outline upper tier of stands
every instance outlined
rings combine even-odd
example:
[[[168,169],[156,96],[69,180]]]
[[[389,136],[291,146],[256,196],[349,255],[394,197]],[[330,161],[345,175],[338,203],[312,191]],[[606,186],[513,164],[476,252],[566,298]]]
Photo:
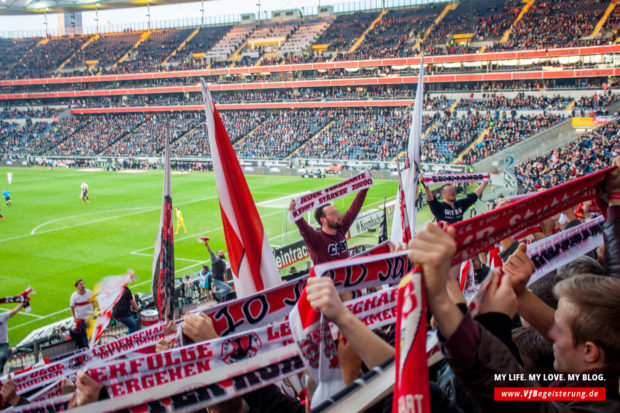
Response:
[[[145,72],[189,68],[211,68],[263,64],[295,63],[331,60],[343,60],[415,56],[424,51],[427,55],[469,53],[497,50],[515,50],[571,47],[613,43],[618,37],[619,10],[617,6],[606,16],[612,0],[534,0],[529,8],[521,0],[462,0],[456,4],[441,3],[383,10],[357,11],[319,19],[313,16],[289,21],[264,21],[259,23],[116,33],[57,38],[0,39],[0,78],[27,78],[65,76],[80,74]],[[598,23],[600,28],[592,36]]]

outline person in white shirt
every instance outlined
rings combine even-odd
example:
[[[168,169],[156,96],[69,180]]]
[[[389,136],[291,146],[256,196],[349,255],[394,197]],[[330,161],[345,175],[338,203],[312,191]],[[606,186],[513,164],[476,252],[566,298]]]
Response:
[[[84,204],[86,200],[87,203],[90,203],[88,193],[88,186],[84,181],[81,185],[81,189],[80,198],[81,199],[83,204]]]
[[[7,324],[8,320],[20,311],[24,307],[24,303],[21,303],[9,312],[0,313],[0,376],[2,374],[4,367],[9,355],[9,350],[8,329]]]
[[[92,313],[94,312],[94,307],[92,303],[92,291],[85,288],[84,281],[80,279],[75,283],[76,291],[71,295],[70,302],[70,308],[76,324],[75,329],[70,333],[75,340],[78,348],[88,347],[88,341],[86,333],[86,328],[84,320]]]
[[[12,183],[13,176],[12,172],[7,172],[7,176],[8,184],[11,185]]]

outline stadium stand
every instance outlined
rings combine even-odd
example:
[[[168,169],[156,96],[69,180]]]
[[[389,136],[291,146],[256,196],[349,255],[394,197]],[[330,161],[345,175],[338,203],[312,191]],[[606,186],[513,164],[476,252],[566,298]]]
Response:
[[[488,125],[492,118],[491,113],[469,112],[463,113],[453,113],[449,112],[441,118],[436,120],[432,129],[423,137],[422,144],[421,158],[422,162],[439,163],[451,163],[457,156],[461,152],[481,134]]]
[[[495,153],[536,134],[564,120],[564,116],[551,114],[531,115],[522,114],[511,116],[503,112],[504,113],[494,112],[494,120],[489,121],[490,130],[482,140],[476,144],[461,157],[460,163],[470,165]]]
[[[206,62],[203,58],[226,34],[230,30],[232,26],[227,26],[201,27],[197,33],[185,44],[183,48],[170,59],[170,63],[175,66],[175,69],[186,69],[206,66]],[[193,58],[195,54],[197,58]]]
[[[264,121],[252,132],[236,143],[235,148],[241,157],[268,158],[278,157],[284,158],[294,151],[327,124],[331,113],[323,111],[310,111],[306,110],[296,111],[291,110],[269,113],[264,116]]]
[[[332,114],[333,123],[318,134],[302,147],[294,156],[302,158],[316,158],[354,160],[389,160],[395,157],[402,148],[403,137],[407,136],[408,118],[404,113],[403,107],[396,109],[349,109]],[[430,120],[425,118],[425,126],[429,124]]]
[[[35,47],[31,49],[23,55],[22,59],[18,62],[9,70],[8,75],[13,78],[34,78],[54,76],[57,68],[67,59],[72,55],[88,40],[88,36],[66,36],[62,37],[56,37],[44,40]]]
[[[427,51],[431,54],[457,53],[476,50],[476,48],[468,48],[467,44],[482,41],[493,41],[498,40],[513,22],[520,9],[521,1],[515,0],[498,1],[494,0],[465,0],[458,3],[457,7],[449,12],[434,28],[424,43]]]
[[[195,127],[202,120],[199,113],[191,112],[181,112],[183,113],[161,114],[157,114],[147,115],[142,123],[137,127],[133,129],[125,136],[106,147],[104,151],[105,155],[126,156],[132,156],[141,155],[154,156],[163,150],[162,136],[169,132],[171,141],[174,141]]]
[[[71,75],[87,71],[93,73],[97,73],[100,71],[112,71],[111,67],[133,47],[143,33],[141,32],[128,32],[117,34],[108,34],[99,36],[86,47],[78,51],[76,54],[66,66],[68,70],[62,72],[65,75]]]
[[[224,60],[237,50],[237,49],[255,29],[256,25],[252,24],[253,25],[247,25],[235,26],[226,32],[226,34],[207,52],[206,57],[212,59]]]
[[[439,4],[409,9],[398,9],[388,11],[374,27],[366,35],[362,43],[354,52],[339,54],[338,60],[360,60],[370,58],[390,58],[411,56],[415,53],[412,49],[415,40],[420,38],[438,16],[444,6]]]
[[[587,39],[593,30],[594,26],[602,16],[610,2],[603,0],[582,0],[578,1],[554,0],[537,0],[518,23],[512,29],[509,39],[504,43],[497,43],[493,46],[493,50],[541,49],[564,47],[586,46],[599,43],[599,39]],[[546,30],[540,30],[543,26]]]
[[[308,47],[315,42],[331,23],[333,19],[324,18],[326,19],[316,19],[304,21],[300,27],[278,48],[277,55],[284,58],[296,56],[305,52]]]
[[[569,97],[557,95],[547,96],[541,96],[525,95],[525,93],[518,93],[515,98],[509,99],[502,95],[484,93],[481,98],[475,99],[460,99],[456,109],[469,110],[519,110],[523,109],[534,110],[538,109],[545,110],[564,110],[572,101]]]
[[[90,117],[78,118],[78,121],[88,125],[88,127],[81,128],[69,136],[66,140],[62,141],[56,146],[50,149],[49,154],[64,155],[70,154],[75,155],[90,155],[99,154],[112,144],[126,135],[139,126],[148,119],[148,115],[134,114],[130,115],[101,115]]]
[[[611,159],[620,152],[620,131],[618,120],[614,120],[586,134],[571,142],[567,145],[556,149],[544,155],[533,158],[517,166],[514,172],[519,182],[524,188],[526,192],[533,191],[557,185],[571,179],[576,178],[603,168],[609,165]]]
[[[328,44],[327,51],[340,51],[347,52],[352,45],[378,16],[380,12],[355,12],[355,13],[339,15],[329,27],[319,38],[315,44]]]
[[[130,52],[126,59],[118,64],[114,71],[118,73],[158,71],[163,62],[195,29],[168,29],[166,30],[158,30],[154,31],[142,42],[138,46]]]
[[[38,43],[43,39],[35,38],[20,39],[8,38],[4,38],[0,37],[0,73],[7,73],[14,65],[18,63],[23,55],[29,51]]]
[[[46,121],[34,121],[27,119],[23,125],[8,123],[3,120],[1,124],[0,147],[0,152],[4,154],[36,152],[38,148],[31,145],[31,142],[37,142],[52,129],[52,124]]]

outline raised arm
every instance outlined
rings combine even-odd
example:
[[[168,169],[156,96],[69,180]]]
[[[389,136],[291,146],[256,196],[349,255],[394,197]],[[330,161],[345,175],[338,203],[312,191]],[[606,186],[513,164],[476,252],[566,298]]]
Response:
[[[316,234],[314,230],[307,222],[302,216],[301,218],[295,221],[295,223],[299,230],[300,234],[306,243],[312,242]],[[295,210],[296,206],[295,199],[292,199],[289,207],[289,211]]]
[[[422,184],[424,188],[426,194],[427,200],[427,202],[431,202],[435,199],[433,194],[431,190],[426,185]]]
[[[24,303],[20,303],[19,305],[14,308],[14,309],[9,312],[9,318],[13,317],[15,315],[23,308],[24,308]]]
[[[482,184],[473,192],[479,197],[477,198],[481,198],[481,196],[484,190],[488,184],[487,182],[482,182]]]
[[[212,264],[214,261],[215,263],[216,257],[214,253],[211,249],[208,242],[209,241],[208,238],[204,237],[202,237],[201,240],[202,240],[210,255],[211,260]]]
[[[332,278],[326,277],[321,277],[319,278],[310,278],[306,288],[308,300],[311,306],[316,310],[322,313],[330,320],[336,324],[342,333],[365,364],[370,369],[382,363],[394,355],[394,348],[384,341],[370,330],[366,325],[351,313],[343,304],[334,286]]]
[[[517,297],[517,313],[524,319],[539,333],[549,341],[548,333],[554,323],[554,317],[555,311],[529,290],[526,287],[527,283],[535,268],[534,264],[529,258],[526,253],[526,244],[520,244],[516,252],[504,263],[502,270],[510,277],[513,289]]]
[[[368,188],[358,192],[353,202],[347,211],[343,219],[343,225],[346,231],[350,227],[359,213],[362,207],[365,200],[366,194],[367,196]]]

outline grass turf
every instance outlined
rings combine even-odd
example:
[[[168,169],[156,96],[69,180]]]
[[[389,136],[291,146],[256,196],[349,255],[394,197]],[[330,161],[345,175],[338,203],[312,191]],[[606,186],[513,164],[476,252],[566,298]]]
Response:
[[[0,189],[8,188],[12,195],[12,206],[7,208],[2,200],[0,213],[7,219],[0,221],[0,296],[14,296],[31,284],[37,293],[32,296],[32,314],[21,312],[9,321],[9,337],[11,345],[15,345],[34,329],[70,316],[68,305],[76,279],[84,279],[87,287],[92,289],[97,281],[107,275],[121,274],[131,267],[136,271],[139,280],[130,286],[134,292],[149,292],[153,249],[160,216],[163,176],[162,170],[139,173],[122,173],[68,169],[26,168],[0,168]],[[214,176],[208,172],[172,175],[173,206],[179,206],[183,214],[188,233],[181,232],[175,239],[175,268],[178,276],[199,270],[200,264],[208,259],[206,249],[197,241],[200,234],[208,235],[212,240],[212,249],[225,248]],[[295,225],[287,222],[286,209],[292,195],[319,189],[340,181],[342,178],[304,179],[297,177],[248,175],[247,180],[272,245],[282,245],[300,238]],[[398,182],[377,180],[367,196],[364,209],[379,205],[385,197],[394,199]],[[91,203],[83,205],[79,198],[81,182],[88,182]],[[376,243],[376,233],[355,239],[351,244]],[[353,197],[335,201],[337,207],[348,207]],[[419,213],[419,222],[430,218],[426,208]],[[13,185],[7,186],[6,172],[13,172]],[[14,305],[1,305],[0,311],[8,311]]]

